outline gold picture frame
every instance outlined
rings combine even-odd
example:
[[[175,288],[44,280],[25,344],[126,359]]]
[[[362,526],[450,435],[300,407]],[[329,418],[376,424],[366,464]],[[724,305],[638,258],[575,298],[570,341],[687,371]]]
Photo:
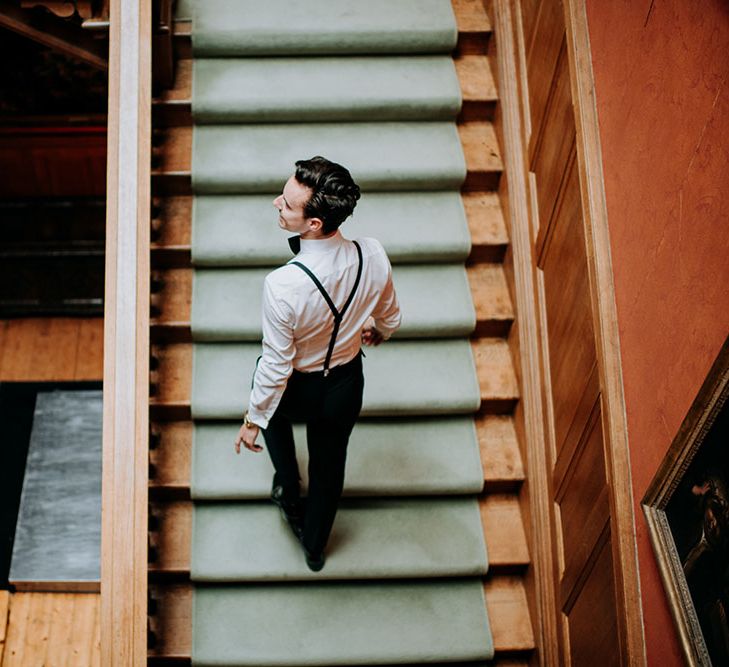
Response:
[[[727,483],[729,479],[729,452],[727,431],[729,422],[729,341],[728,337],[696,397],[642,501],[642,505],[660,572],[687,662],[691,666],[705,666],[722,664],[729,649],[729,625],[725,612],[729,593],[726,589],[729,574],[727,510]],[[715,592],[710,578],[721,572]],[[723,660],[712,661],[719,654]],[[719,601],[711,600],[715,594]]]

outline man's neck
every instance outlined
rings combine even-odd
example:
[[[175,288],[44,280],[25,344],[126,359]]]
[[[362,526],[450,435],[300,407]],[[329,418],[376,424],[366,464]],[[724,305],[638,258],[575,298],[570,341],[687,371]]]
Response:
[[[322,240],[331,238],[336,235],[338,230],[334,230],[334,231],[326,235],[319,233],[311,231],[306,232],[300,235],[301,239],[306,240]]]

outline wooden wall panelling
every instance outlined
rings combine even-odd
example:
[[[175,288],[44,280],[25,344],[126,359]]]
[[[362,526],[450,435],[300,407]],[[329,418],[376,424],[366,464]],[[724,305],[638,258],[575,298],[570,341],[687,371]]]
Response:
[[[522,0],[512,7],[512,12],[515,23],[520,23],[526,43],[530,44],[539,10],[541,4],[540,0]],[[519,12],[520,17],[517,17],[517,9]]]
[[[584,252],[584,241],[576,169],[571,169],[572,175],[566,178],[566,186],[563,190],[551,243],[545,258],[543,269],[547,315],[549,358],[556,453],[558,458],[595,360],[594,338],[592,327],[589,287],[587,277],[587,262]]]
[[[585,0],[564,0],[564,10],[573,102],[575,110],[576,140],[584,221],[593,317],[601,392],[606,465],[610,482],[610,526],[620,654],[622,664],[646,665],[646,655],[639,584],[634,509],[617,318],[600,143]]]
[[[620,656],[615,650],[615,641],[617,641],[617,621],[613,600],[614,594],[613,565],[609,535],[606,534],[591,570],[584,584],[581,595],[569,610],[568,622],[571,652],[571,664],[578,665],[598,664],[602,667],[609,667],[621,665]]]
[[[533,136],[530,159],[530,170],[539,186],[537,190],[537,207],[540,223],[537,245],[537,257],[541,254],[544,237],[553,220],[553,211],[559,197],[562,182],[568,173],[568,164],[574,155],[574,142],[575,138],[574,117],[571,101],[570,79],[566,53],[566,46],[563,41],[552,82],[551,91],[543,117],[543,121],[538,133]]]
[[[539,133],[543,117],[551,91],[552,83],[562,41],[565,33],[562,3],[557,0],[541,0],[530,40],[527,44],[527,55],[526,60],[530,115],[532,132],[530,137],[525,137],[529,145],[534,139],[534,135]],[[529,155],[534,154],[530,144]]]
[[[625,578],[619,567],[628,550],[623,516],[626,502],[616,504],[614,497],[624,489],[624,479],[615,486],[612,476],[616,468],[610,455],[616,444],[613,439],[622,393],[615,353],[605,364],[606,339],[616,342],[609,319],[612,284],[608,260],[594,258],[595,241],[607,252],[607,243],[590,227],[595,204],[585,198],[585,182],[600,190],[602,173],[593,170],[591,177],[600,181],[597,187],[584,177],[586,143],[593,151],[589,159],[599,164],[599,151],[595,153],[596,124],[582,137],[586,115],[572,104],[580,101],[575,82],[590,60],[585,22],[576,32],[575,6],[582,0],[567,0],[567,5],[546,0],[520,3],[513,0],[510,6],[517,19],[511,26],[511,39],[517,50],[512,77],[518,78],[516,109],[521,97],[521,137],[509,143],[506,118],[503,125],[510,206],[517,209],[508,213],[515,263],[513,278],[518,321],[524,309],[533,322],[519,330],[519,345],[529,352],[535,348],[527,336],[538,335],[537,356],[541,364],[543,410],[541,414],[542,452],[531,456],[545,463],[551,476],[546,485],[537,489],[549,513],[552,565],[550,576],[559,583],[558,602],[551,611],[561,626],[548,637],[560,637],[557,646],[542,655],[553,664],[581,664],[591,637],[605,650],[604,659],[627,664],[632,654],[624,649],[631,643],[640,663],[642,654],[633,620],[622,621],[621,615],[627,610]],[[531,248],[521,253],[515,240],[516,226],[531,214]],[[519,286],[520,261],[531,262],[532,278]],[[508,16],[502,3],[494,2],[498,38],[498,16]],[[523,186],[526,213],[513,196]],[[521,161],[518,180],[509,171],[509,163]],[[582,95],[590,95],[591,89],[582,76]],[[578,47],[572,42],[577,31],[582,37]],[[521,380],[529,382],[528,365]],[[507,80],[500,71],[501,88]],[[528,283],[530,292],[520,291]],[[632,510],[629,491],[627,505]]]
[[[601,415],[599,407],[592,412],[579,443],[561,484],[555,479],[556,499],[560,506],[564,560],[564,571],[560,582],[563,611],[570,603],[570,599],[579,597],[583,578],[582,573],[587,569],[604,528],[609,520],[608,491],[602,449]]]

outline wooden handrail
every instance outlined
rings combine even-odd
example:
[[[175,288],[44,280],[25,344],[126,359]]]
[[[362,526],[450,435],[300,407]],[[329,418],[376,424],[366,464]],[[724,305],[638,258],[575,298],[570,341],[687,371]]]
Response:
[[[107,667],[136,667],[147,663],[147,597],[149,337],[151,95],[151,0],[116,0],[111,3],[109,65],[106,270],[105,283],[103,464],[102,483],[101,626],[101,664]]]

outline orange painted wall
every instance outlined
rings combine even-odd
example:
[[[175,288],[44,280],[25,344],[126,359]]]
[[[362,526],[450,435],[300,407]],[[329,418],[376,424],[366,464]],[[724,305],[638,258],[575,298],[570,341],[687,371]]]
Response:
[[[729,5],[723,0],[586,0],[597,98],[627,410],[648,663],[659,667],[684,663],[640,507],[641,500],[729,330],[729,56]]]

